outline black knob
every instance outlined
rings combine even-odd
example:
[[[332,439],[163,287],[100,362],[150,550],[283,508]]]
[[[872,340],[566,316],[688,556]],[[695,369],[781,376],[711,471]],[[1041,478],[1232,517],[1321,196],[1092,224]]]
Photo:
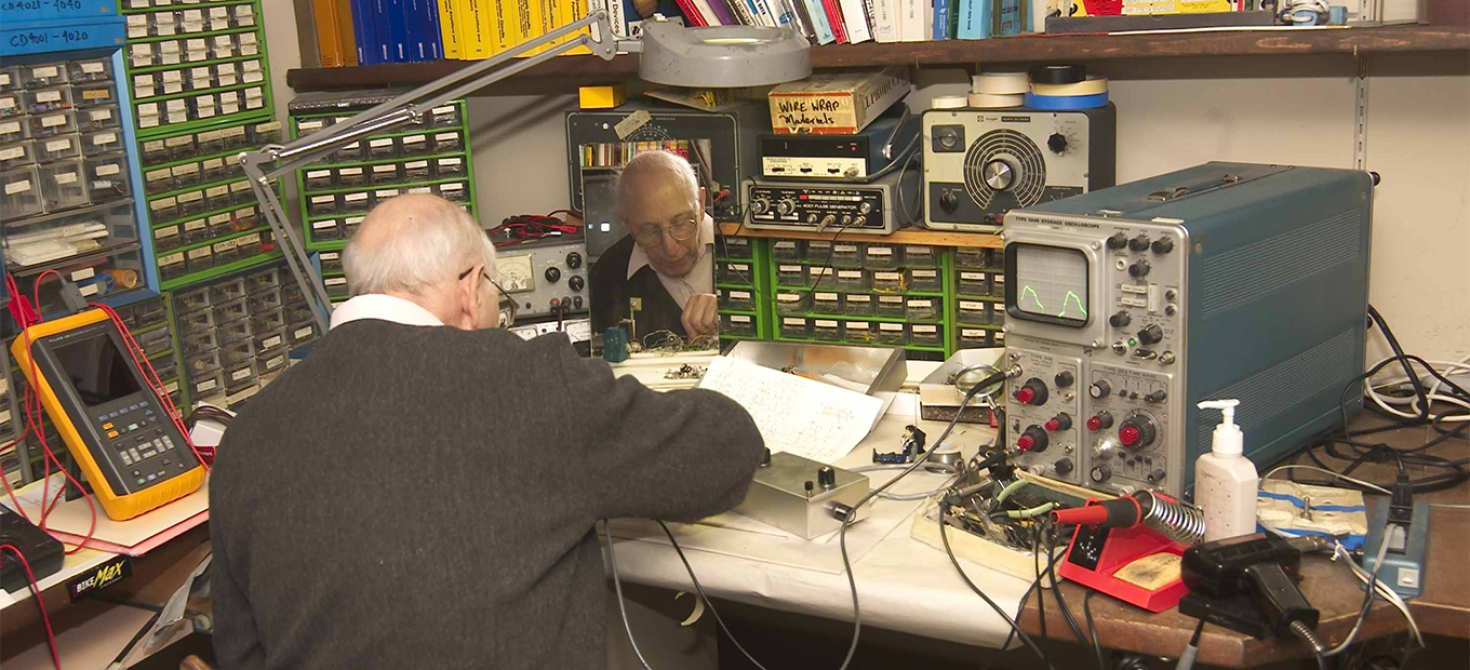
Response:
[[[1109,323],[1114,327],[1122,328],[1130,324],[1131,320],[1131,316],[1126,310],[1121,310],[1109,317]]]
[[[1131,277],[1143,277],[1147,275],[1151,269],[1150,264],[1145,260],[1140,260],[1129,266],[1128,271]]]
[[[1166,472],[1162,469],[1154,469],[1146,476],[1146,480],[1150,483],[1156,484],[1162,481],[1166,478]]]
[[[1055,471],[1060,475],[1066,475],[1073,471],[1074,465],[1072,461],[1068,458],[1061,458],[1054,465]]]
[[[555,267],[548,267],[545,272],[544,275],[547,281],[554,283],[558,281],[561,277],[561,271]]]
[[[1045,404],[1049,396],[1048,388],[1041,379],[1033,377],[1027,380],[1023,385],[1016,393],[1016,398],[1020,403],[1038,406]]]
[[[1099,380],[1090,385],[1089,392],[1092,398],[1099,399],[1107,397],[1111,392],[1110,384],[1105,380]]]
[[[580,292],[585,286],[585,279],[580,276],[573,276],[568,279],[568,287],[573,291]]]
[[[1113,424],[1113,419],[1110,413],[1106,411],[1101,411],[1087,420],[1087,425],[1088,429],[1094,432],[1110,428]]]
[[[835,470],[830,466],[823,466],[817,470],[818,484],[824,489],[831,489],[835,487]]]
[[[1162,237],[1152,242],[1151,246],[1153,253],[1162,255],[1171,252],[1174,245],[1172,239],[1168,237]]]
[[[1017,445],[1020,450],[1024,452],[1041,452],[1046,450],[1049,444],[1049,437],[1046,431],[1041,427],[1033,424],[1025,430],[1018,440]]]
[[[1069,430],[1072,426],[1072,420],[1069,414],[1065,413],[1059,413],[1051,419],[1046,422],[1044,426],[1046,430],[1052,432]]]
[[[1107,481],[1111,476],[1111,468],[1107,465],[1094,466],[1090,473],[1091,480],[1097,483],[1101,483]]]
[[[579,295],[580,296],[574,296],[573,299],[574,308],[579,310],[584,307],[584,302],[583,297]]]
[[[1145,398],[1146,401],[1156,403],[1161,403],[1166,399],[1167,395],[1164,390],[1158,390],[1148,394]]]
[[[760,467],[769,467],[771,464],[772,454],[769,448],[764,448],[762,456],[760,463]]]
[[[570,252],[566,255],[565,262],[570,269],[578,269],[582,264],[583,258],[581,254],[577,252]]]
[[[1128,243],[1128,239],[1123,233],[1119,232],[1107,238],[1107,247],[1111,249],[1123,249]]]
[[[1161,328],[1157,325],[1149,325],[1137,332],[1137,336],[1140,342],[1145,345],[1150,345],[1159,342],[1163,339],[1163,333]]]
[[[1131,449],[1142,449],[1152,444],[1156,436],[1156,429],[1152,420],[1145,416],[1137,415],[1123,421],[1119,430],[1119,438],[1124,447]]]
[[[1148,250],[1150,246],[1150,241],[1146,235],[1139,235],[1129,240],[1129,249],[1133,251],[1139,252]]]
[[[943,191],[940,197],[940,206],[945,212],[950,213],[955,212],[958,206],[958,199],[953,191]]]
[[[814,492],[815,486],[814,482],[811,480],[806,480],[804,483],[804,487],[806,494],[808,497],[812,496]]]
[[[1071,386],[1075,382],[1073,374],[1069,371],[1062,371],[1055,376],[1054,381],[1057,387],[1064,388]]]
[[[1048,138],[1047,142],[1049,149],[1055,153],[1061,153],[1068,147],[1068,141],[1066,137],[1058,133],[1054,133]]]

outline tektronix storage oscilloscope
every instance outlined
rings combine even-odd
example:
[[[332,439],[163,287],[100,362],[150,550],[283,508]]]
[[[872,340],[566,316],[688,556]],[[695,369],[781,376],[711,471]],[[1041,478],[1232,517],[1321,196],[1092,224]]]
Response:
[[[28,331],[31,347],[26,349],[27,335],[16,336],[11,350],[17,364],[36,390],[51,420],[84,473],[108,517],[115,520],[126,520],[196,491],[205,481],[205,470],[169,416],[124,345],[118,327],[101,311],[95,309],[32,326]],[[32,379],[34,359],[36,377]]]
[[[1226,163],[1209,164],[1006,214],[1004,221],[1008,360],[1024,368],[1005,405],[1012,446],[1020,449],[1019,463],[1038,474],[1117,493],[1153,488],[1178,497],[1192,489],[1195,458],[1208,449],[1217,417],[1197,408],[1199,401],[1224,398],[1241,400],[1235,419],[1244,431],[1245,454],[1260,465],[1276,460],[1340,422],[1340,402],[1356,410],[1361,391],[1354,381],[1363,369],[1373,178],[1367,173],[1342,170]]]

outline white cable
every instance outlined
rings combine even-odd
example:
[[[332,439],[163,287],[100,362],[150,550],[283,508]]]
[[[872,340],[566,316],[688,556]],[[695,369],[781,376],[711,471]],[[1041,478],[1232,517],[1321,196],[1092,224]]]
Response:
[[[1413,405],[1419,401],[1418,396],[1401,398],[1383,397],[1378,390],[1409,382],[1408,376],[1390,378],[1375,383],[1368,379],[1364,379],[1364,393],[1382,409],[1390,414],[1404,418],[1418,418],[1418,414],[1401,411],[1389,405]],[[1431,383],[1425,388],[1427,401],[1446,403],[1470,410],[1470,402],[1455,396],[1438,393],[1444,382],[1431,376]],[[1470,355],[1458,361],[1436,360],[1424,362],[1430,365],[1444,368],[1440,371],[1445,377],[1460,372],[1470,372]],[[1444,418],[1442,422],[1446,423],[1470,421],[1470,415]],[[1397,360],[1397,357],[1387,357],[1370,366],[1370,369],[1388,361]],[[1426,367],[1417,361],[1406,359],[1411,366]],[[1430,419],[1439,419],[1439,415],[1430,414]]]
[[[1372,593],[1366,596],[1369,601],[1368,609],[1363,610],[1346,639],[1336,647],[1321,653],[1323,657],[1331,657],[1341,653],[1350,647],[1358,634],[1371,608],[1371,600],[1377,593],[1376,587],[1378,583],[1376,578],[1386,556],[1390,536],[1393,530],[1399,527],[1395,524],[1388,524],[1385,528],[1385,532],[1380,541],[1380,547],[1372,574],[1369,581],[1376,585]],[[1348,565],[1353,565],[1350,557],[1346,555],[1346,550],[1342,548],[1341,543],[1335,543],[1334,554],[1341,552],[1348,560]]]
[[[1323,473],[1335,479],[1349,482],[1384,494],[1391,495],[1391,491],[1380,486],[1344,475],[1325,469],[1313,466],[1305,465],[1282,465],[1269,471],[1266,475],[1262,477],[1262,481],[1269,479],[1274,474],[1282,470],[1293,469],[1303,469]]]

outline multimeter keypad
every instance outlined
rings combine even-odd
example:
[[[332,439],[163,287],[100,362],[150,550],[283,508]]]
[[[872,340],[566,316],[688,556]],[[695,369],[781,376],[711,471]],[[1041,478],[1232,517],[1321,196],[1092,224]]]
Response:
[[[169,476],[171,469],[183,470],[188,468],[187,462],[173,453],[177,446],[164,427],[166,421],[147,400],[119,407],[116,411],[96,415],[98,427],[110,446],[116,451],[124,473],[129,474],[136,485],[145,486]]]

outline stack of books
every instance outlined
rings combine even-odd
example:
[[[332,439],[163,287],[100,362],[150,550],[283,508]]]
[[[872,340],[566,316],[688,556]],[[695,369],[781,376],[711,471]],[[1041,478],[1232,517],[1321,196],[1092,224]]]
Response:
[[[322,67],[480,59],[488,58],[582,18],[590,11],[607,10],[614,38],[637,37],[640,19],[633,0],[311,0]],[[982,39],[1031,32],[1031,0],[658,0],[656,12],[691,26],[786,26],[801,31],[815,44],[910,42],[953,39]],[[569,53],[589,53],[583,47]]]

